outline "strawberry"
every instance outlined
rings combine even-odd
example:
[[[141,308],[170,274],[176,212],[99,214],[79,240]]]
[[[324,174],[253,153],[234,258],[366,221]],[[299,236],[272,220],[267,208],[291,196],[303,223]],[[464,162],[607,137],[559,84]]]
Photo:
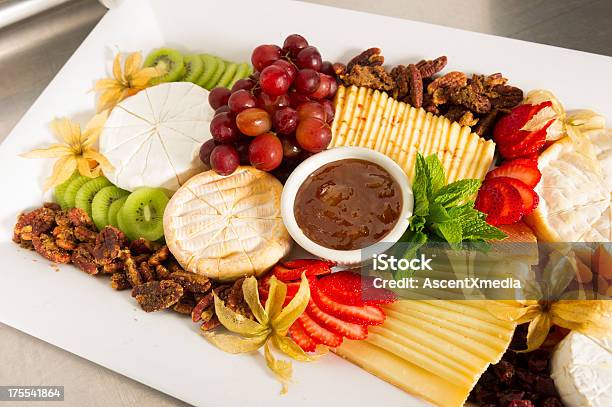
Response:
[[[538,155],[536,154],[535,154],[523,157],[514,159],[509,161],[505,161],[503,164],[513,163],[514,164],[519,164],[527,166],[536,167],[538,166]]]
[[[508,177],[517,179],[525,183],[528,187],[533,188],[537,185],[541,178],[541,174],[537,166],[523,164],[521,163],[516,163],[514,160],[503,164],[499,167],[493,170],[486,175],[486,180],[487,180],[499,177]]]
[[[523,182],[517,179],[508,177],[498,177],[494,179],[504,182],[516,188],[520,195],[522,200],[522,207],[524,216],[529,215],[537,206],[539,202],[539,197],[537,193]]]
[[[305,272],[307,276],[311,276],[322,275],[331,273],[331,269],[329,263],[325,261],[320,261],[318,260],[297,268],[288,268],[281,264],[277,264],[272,271],[275,276],[280,280],[284,282],[289,282],[299,280],[304,272]],[[296,265],[300,263],[292,263]],[[304,260],[299,261],[304,263]]]
[[[284,261],[280,263],[285,267],[292,269],[304,267],[308,266],[322,262],[326,263],[330,267],[336,266],[334,262],[328,260],[308,259],[295,259],[297,260]]]
[[[337,335],[355,340],[361,340],[366,338],[368,333],[366,326],[355,324],[341,320],[324,312],[316,305],[312,299],[310,299],[306,311],[311,318],[320,325]]]
[[[493,226],[509,224],[513,224],[519,221],[523,215],[522,201],[521,196],[515,187],[503,181],[496,178],[490,178],[485,180],[479,191],[475,204],[475,208],[487,215],[486,221]]]
[[[547,129],[555,120],[551,120],[541,129],[533,132],[523,131],[519,131],[515,139],[514,143],[504,144],[498,144],[498,150],[502,156],[507,159],[511,159],[528,156],[539,153],[546,143]]]
[[[259,293],[260,297],[260,301],[265,304],[265,300],[267,300],[269,293],[270,280],[273,275],[272,273],[268,273],[260,278],[258,284]],[[285,283],[287,287],[287,291],[285,301],[286,306],[292,298],[293,299],[299,288],[300,282],[298,281],[293,281],[295,282]]]
[[[383,323],[385,319],[385,315],[383,311],[380,307],[372,305],[354,306],[342,304],[332,300],[324,293],[319,290],[317,280],[313,278],[309,279],[310,283],[311,297],[316,304],[325,312],[342,320],[362,325],[379,325]]]
[[[318,324],[306,313],[302,313],[298,318],[297,321],[301,326],[308,336],[317,343],[323,344],[333,348],[340,346],[342,342],[342,337],[335,334],[326,329]]]
[[[373,279],[350,271],[345,270],[328,275],[319,279],[318,284],[319,289],[331,299],[342,304],[359,306],[366,305],[377,305],[389,303],[396,301],[396,295],[387,290],[373,287]]]
[[[289,333],[291,337],[304,351],[309,352],[315,352],[317,343],[310,337],[302,327],[300,323],[294,322],[289,329]]]
[[[523,138],[520,133],[525,124],[542,109],[552,106],[552,102],[548,101],[536,105],[523,104],[516,107],[507,115],[501,118],[495,126],[493,134],[494,140],[498,146],[502,145],[507,146],[514,145]]]

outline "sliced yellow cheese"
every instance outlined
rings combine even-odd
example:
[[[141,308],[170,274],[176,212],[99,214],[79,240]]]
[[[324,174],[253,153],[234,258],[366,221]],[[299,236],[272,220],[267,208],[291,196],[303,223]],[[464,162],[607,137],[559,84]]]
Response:
[[[335,353],[385,381],[407,392],[423,399],[437,406],[448,407],[462,406],[472,388],[466,386],[462,386],[455,382],[451,382],[413,364],[379,347],[364,341],[357,341],[345,340],[342,345],[334,350]]]
[[[417,151],[424,155],[437,154],[445,168],[448,183],[461,179],[470,178],[483,179],[492,163],[495,147],[494,141],[483,139],[471,131],[470,127],[463,127],[443,116],[437,116],[393,99],[383,92],[354,86],[347,88],[340,86],[335,99],[335,117],[332,127],[332,138],[331,147],[346,146],[357,146],[371,148],[388,156],[398,163],[411,178],[414,176],[414,162]]]

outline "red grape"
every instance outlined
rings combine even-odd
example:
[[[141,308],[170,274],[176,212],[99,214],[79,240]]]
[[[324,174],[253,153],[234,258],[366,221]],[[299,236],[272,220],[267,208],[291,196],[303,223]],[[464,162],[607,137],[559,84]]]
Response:
[[[297,110],[298,120],[302,121],[308,118],[316,118],[322,121],[326,122],[326,116],[325,111],[323,107],[319,102],[313,101],[309,101],[299,106]]]
[[[240,141],[235,144],[235,147],[238,153],[241,166],[242,165],[250,165],[248,151],[251,139],[252,138],[248,138],[244,141]]]
[[[229,98],[231,94],[230,90],[224,87],[216,87],[210,91],[208,98],[209,103],[211,107],[215,110],[220,107],[227,104]]]
[[[298,157],[302,150],[298,145],[295,136],[288,136],[281,139],[283,147],[283,156],[288,159],[292,159]]]
[[[261,108],[265,110],[271,114],[278,108],[290,105],[291,101],[288,95],[282,95],[277,97],[273,97],[269,95],[264,92],[261,92],[256,101],[256,107]]]
[[[245,90],[251,90],[255,85],[255,81],[246,77],[235,82],[231,89],[232,94],[238,90],[244,89]]]
[[[302,104],[309,101],[310,100],[306,95],[296,92],[298,91],[293,90],[287,95],[289,95],[290,101],[290,106],[294,108],[298,107]]]
[[[199,157],[202,162],[207,166],[210,167],[210,156],[212,151],[216,146],[216,142],[212,139],[210,139],[203,143],[199,151]]]
[[[276,110],[273,115],[273,124],[276,131],[281,134],[290,134],[294,132],[297,126],[298,120],[298,116],[296,110],[290,107],[283,107]]]
[[[315,91],[318,87],[320,82],[320,78],[318,73],[311,69],[302,69],[296,74],[295,84],[295,88],[297,92],[305,95],[308,95]]]
[[[295,61],[297,66],[301,69],[312,69],[318,72],[321,68],[322,64],[322,60],[321,56],[316,47],[308,46],[300,51],[297,55]]]
[[[228,105],[230,109],[233,113],[238,113],[244,109],[251,108],[256,106],[256,100],[254,96],[247,90],[241,89],[231,94],[228,101]]]
[[[335,111],[332,103],[330,99],[326,99],[320,102],[324,110],[325,114],[326,122],[330,124],[333,120],[335,115]]]
[[[286,94],[291,84],[290,78],[286,71],[283,67],[275,65],[270,65],[262,70],[260,76],[259,83],[261,87],[262,91],[272,96],[278,96]]]
[[[255,48],[252,53],[251,60],[252,64],[256,71],[262,71],[266,67],[270,65],[277,60],[280,59],[281,54],[281,50],[278,46],[270,44],[265,45],[261,45]]]
[[[283,68],[289,77],[291,83],[293,82],[297,74],[297,67],[292,63],[286,60],[282,59],[280,59],[273,63],[273,65]]]
[[[299,122],[296,133],[296,139],[301,148],[312,153],[317,153],[326,149],[330,142],[332,136],[330,127],[325,122],[313,117],[309,117]]]
[[[230,112],[230,110],[228,106],[226,105],[224,105],[215,110],[214,116],[216,116],[221,113]]]
[[[335,95],[338,89],[338,84],[334,76],[329,76],[330,80],[330,88],[328,94],[328,98],[333,98]]]
[[[333,77],[337,76],[335,74],[335,72],[333,66],[333,64],[329,61],[323,61],[319,72],[330,76]]]
[[[309,96],[316,99],[322,99],[328,96],[330,89],[332,78],[324,74],[320,74],[320,80],[319,85],[315,91],[311,94]]]
[[[217,115],[213,118],[210,124],[210,131],[215,141],[222,143],[228,143],[233,142],[237,140],[239,136],[239,132],[236,126],[233,114],[228,112],[224,112]]]
[[[281,164],[283,156],[283,149],[282,144],[277,136],[269,132],[258,136],[252,141],[249,147],[249,158],[251,165],[260,170],[266,171],[270,171],[276,168]]]
[[[236,116],[236,124],[239,130],[245,135],[254,137],[269,131],[272,125],[270,115],[265,110],[258,108],[250,108],[242,111]]]
[[[300,35],[296,34],[293,34],[288,36],[285,40],[283,44],[283,52],[288,53],[291,57],[295,58],[300,51],[308,46],[308,43],[306,39]]]
[[[228,175],[234,172],[239,165],[240,160],[238,153],[232,145],[223,144],[215,147],[210,154],[210,160],[212,169],[220,175]]]

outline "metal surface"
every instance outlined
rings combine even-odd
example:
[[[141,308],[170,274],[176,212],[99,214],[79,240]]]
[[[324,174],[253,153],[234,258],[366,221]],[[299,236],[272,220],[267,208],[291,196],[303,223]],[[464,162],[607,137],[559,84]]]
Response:
[[[612,56],[612,0],[473,0],[467,1],[445,0],[386,0],[382,1],[360,0],[311,0],[312,2],[427,22],[603,54]],[[52,9],[0,29],[0,141],[4,138],[103,15],[106,9],[94,0],[46,1],[30,0],[12,1],[0,0],[0,23],[16,21],[32,13],[24,12],[26,3],[66,3]],[[65,385],[67,398],[62,405],[77,406],[138,406],[142,405],[179,406],[184,403],[6,326],[0,323],[0,384],[43,385]],[[410,41],[426,41],[426,38],[406,38],[406,48],[410,47]],[[1,13],[18,3],[21,8],[14,8],[11,15]],[[576,74],[581,75],[580,67],[576,67]]]

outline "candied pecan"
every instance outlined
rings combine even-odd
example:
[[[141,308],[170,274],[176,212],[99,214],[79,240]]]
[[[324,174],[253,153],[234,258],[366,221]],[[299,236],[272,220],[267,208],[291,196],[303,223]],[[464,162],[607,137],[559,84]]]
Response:
[[[381,66],[384,62],[384,58],[381,54],[381,49],[374,47],[366,50],[351,59],[348,63],[346,68],[347,72],[351,72],[354,66]]]
[[[154,252],[159,249],[160,245],[159,243],[153,242],[143,238],[138,238],[130,243],[129,247],[130,251],[133,255],[150,254]]]
[[[446,74],[433,80],[427,87],[427,92],[432,95],[437,89],[454,88],[461,88],[467,86],[467,76],[462,72],[454,71]]]
[[[398,100],[400,100],[407,96],[409,92],[409,77],[408,68],[403,65],[398,65],[391,70],[390,74],[395,82],[395,86],[393,90],[392,97]]]
[[[123,261],[124,265],[124,270],[128,281],[132,287],[137,287],[143,283],[142,278],[137,268],[137,266],[130,254],[129,249],[125,249],[120,252],[119,258]]]
[[[421,76],[419,71],[414,64],[409,64],[408,67],[409,91],[410,103],[413,107],[418,108],[422,107],[423,97],[423,84]]]
[[[471,86],[465,86],[467,87],[450,89],[448,95],[449,101],[454,104],[463,105],[473,112],[481,114],[488,113],[491,109],[491,101],[485,96],[476,92]]]
[[[488,75],[484,80],[484,86],[487,88],[492,88],[499,85],[504,85],[506,84],[508,80],[507,79],[503,77],[501,73],[496,73],[494,74]]]
[[[492,88],[492,89],[498,96],[492,98],[491,102],[494,107],[501,109],[511,109],[520,104],[523,99],[523,91],[519,88],[507,85],[498,85]]]
[[[113,259],[112,261],[106,262],[102,265],[102,269],[101,271],[105,274],[113,274],[120,271],[123,271],[124,267],[123,262],[122,262],[118,259]]]
[[[111,287],[116,290],[124,290],[130,288],[131,288],[131,286],[124,272],[117,272],[113,274],[112,275],[110,279],[111,283]]]
[[[53,230],[53,234],[57,246],[66,250],[74,250],[78,243],[75,238],[73,229],[72,229],[67,226],[56,226]]]
[[[150,265],[155,266],[162,263],[170,257],[170,252],[167,246],[165,245],[164,245],[152,254],[148,262],[149,264]]]
[[[334,63],[333,62],[332,67],[336,75],[339,76],[344,75],[347,71],[347,66],[342,63]]]
[[[187,298],[183,297],[174,305],[173,310],[181,314],[187,315],[191,315],[195,304],[194,300],[191,298]]]
[[[76,265],[80,269],[88,274],[93,275],[97,274],[99,271],[98,266],[94,257],[92,253],[94,249],[90,243],[80,243],[77,248],[73,251],[71,259],[72,263]]]
[[[466,107],[458,105],[453,105],[448,108],[448,111],[443,115],[449,119],[449,120],[458,122],[465,113],[470,111],[466,108]]]
[[[94,229],[95,227],[91,219],[87,213],[83,209],[77,208],[71,208],[68,212],[68,216],[72,225],[76,227],[79,226],[83,226],[90,229]]]
[[[434,106],[438,107],[437,106],[445,104],[448,102],[448,90],[444,88],[437,88],[435,90],[431,96],[431,100]]]
[[[167,268],[171,273],[179,271],[184,271],[177,261],[176,261],[173,257],[169,263],[168,261]]]
[[[169,271],[164,265],[160,264],[156,266],[155,267],[155,274],[156,278],[160,280],[164,279],[168,279],[170,273]]]
[[[447,56],[441,56],[433,60],[422,60],[416,64],[416,66],[420,73],[423,79],[429,78],[441,71],[446,66],[447,62]]]
[[[462,126],[468,126],[470,127],[475,125],[478,123],[479,119],[475,117],[473,113],[470,111],[466,111],[459,119],[457,122]]]
[[[94,253],[96,260],[102,263],[105,263],[117,258],[121,250],[127,246],[127,239],[122,231],[112,226],[106,226],[96,236]]]
[[[59,211],[61,210],[61,206],[59,204],[52,202],[44,202],[43,205],[44,208],[46,208],[50,209],[54,211]]]
[[[41,255],[47,259],[53,262],[60,263],[69,263],[71,258],[70,252],[64,249],[58,247],[55,243],[53,237],[45,233],[40,233],[42,234],[32,236],[32,243],[35,250]]]
[[[342,79],[346,86],[352,86],[350,85],[361,86],[386,91],[393,89],[394,85],[394,81],[390,74],[386,72],[384,68],[380,66],[365,66],[355,65],[348,74],[343,76]]]
[[[214,297],[212,292],[210,292],[200,299],[194,307],[191,314],[193,322],[197,322],[203,319],[203,313],[207,311],[206,320],[211,318],[214,313]]]
[[[142,278],[145,282],[155,281],[155,276],[154,271],[148,263],[143,261],[144,262],[140,263],[140,267],[139,271]]]
[[[205,276],[185,271],[178,271],[170,274],[170,279],[182,285],[185,290],[190,292],[199,293],[205,293],[209,291],[211,287],[211,283],[209,279]]]
[[[221,325],[221,324],[216,315],[213,315],[208,321],[204,322],[201,326],[201,330],[204,331],[209,331],[216,328]]]
[[[97,232],[83,225],[79,225],[74,228],[74,235],[76,239],[82,242],[91,242],[91,243],[95,242],[98,234]]]
[[[490,139],[490,131],[492,130],[492,126],[495,124],[497,117],[499,111],[494,108],[484,116],[480,118],[476,126],[471,130],[483,138]]]
[[[56,212],[55,221],[58,226],[64,226],[68,227],[72,226],[70,219],[68,215],[68,212],[66,211],[61,210],[61,211]]]
[[[154,281],[145,283],[133,288],[132,291],[132,295],[140,305],[145,312],[151,312],[169,308],[170,307],[177,303],[183,294],[183,288],[176,282],[169,280],[164,280],[160,281]]]

